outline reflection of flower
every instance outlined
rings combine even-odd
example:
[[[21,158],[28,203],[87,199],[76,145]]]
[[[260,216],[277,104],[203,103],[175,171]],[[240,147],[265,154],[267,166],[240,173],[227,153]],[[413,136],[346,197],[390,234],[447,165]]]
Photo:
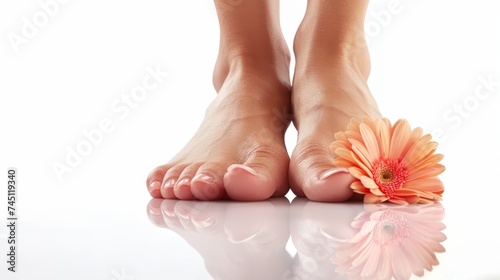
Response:
[[[446,240],[446,236],[441,232],[445,227],[441,221],[444,216],[444,210],[440,203],[435,204],[399,206],[383,204],[373,205],[365,205],[365,211],[357,216],[351,224],[354,229],[358,231],[354,236],[345,242],[334,245],[338,251],[331,259],[338,266],[337,271],[356,279],[393,279],[409,279],[412,274],[423,276],[424,270],[432,271],[433,267],[439,264],[435,252],[445,252],[444,248],[440,243]]]
[[[351,188],[357,193],[364,194],[364,202],[369,203],[388,201],[401,204],[414,203],[429,203],[440,199],[444,189],[442,182],[436,177],[446,169],[438,162],[444,157],[440,154],[433,154],[437,147],[437,142],[432,142],[429,134],[423,135],[421,127],[411,130],[407,120],[398,120],[393,127],[388,119],[383,119],[375,122],[369,119],[365,119],[361,122],[354,118],[349,124],[346,132],[339,132],[335,135],[336,139],[330,146],[331,150],[338,156],[334,161],[335,166],[346,167],[357,180],[351,184]]]

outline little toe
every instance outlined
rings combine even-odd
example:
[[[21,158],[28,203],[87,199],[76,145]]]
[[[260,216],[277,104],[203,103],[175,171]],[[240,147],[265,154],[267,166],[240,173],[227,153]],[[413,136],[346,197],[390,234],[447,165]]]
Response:
[[[148,191],[153,198],[162,198],[161,189],[162,184],[165,174],[169,167],[170,166],[164,165],[162,165],[152,170],[148,176],[147,177],[146,184]]]

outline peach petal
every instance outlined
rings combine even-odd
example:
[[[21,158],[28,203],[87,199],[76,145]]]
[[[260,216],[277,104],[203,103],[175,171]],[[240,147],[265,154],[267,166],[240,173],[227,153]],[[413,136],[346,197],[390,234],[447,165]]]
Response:
[[[354,167],[349,167],[348,170],[351,175],[357,179],[359,179],[363,176],[367,176],[369,174],[366,174],[362,169],[352,166]]]
[[[342,141],[334,141],[336,142],[332,142],[329,147],[330,151],[334,152],[335,154],[335,150],[339,149],[340,148],[349,149],[350,147],[351,146]]]
[[[354,161],[358,166],[359,167],[367,174],[371,177],[373,177],[371,170],[371,169],[362,162],[361,161],[354,153],[355,152],[351,152],[351,155]]]
[[[335,159],[334,159],[332,163],[336,166],[338,167],[342,167],[346,168],[355,165],[355,163],[339,157]]]
[[[365,165],[371,169],[372,167],[371,162],[375,161],[374,160],[370,155],[370,154],[364,145],[360,142],[353,139],[351,141],[352,145],[352,149],[358,157]]]
[[[402,189],[398,189],[394,191],[394,194],[398,196],[413,196],[417,194],[414,190],[406,189],[400,188]]]
[[[410,131],[409,123],[405,120],[398,120],[393,128],[393,132],[391,136],[390,148],[389,149],[389,159],[398,159],[401,153],[405,147],[409,137]]]
[[[360,131],[369,156],[369,160],[372,161],[379,158],[380,154],[378,142],[375,136],[373,131],[368,125],[364,123],[360,125]]]
[[[419,163],[418,163],[411,168],[411,169],[414,172],[424,169],[428,168],[438,163],[443,157],[443,155],[439,154],[433,154],[431,155],[430,155]]]
[[[349,139],[355,139],[359,141],[363,141],[362,140],[361,134],[357,131],[349,130],[350,131],[346,131],[346,133]]]
[[[369,190],[364,187],[360,181],[354,181],[350,186],[351,189],[355,192],[361,194],[365,194],[369,193]]]
[[[441,164],[436,163],[434,165],[424,169],[416,170],[418,171],[411,170],[409,171],[409,175],[407,179],[408,182],[414,180],[426,177],[433,177],[437,176],[443,172],[445,171],[445,167]]]
[[[348,149],[343,148],[339,148],[335,150],[335,154],[339,157],[354,163],[355,162],[352,156],[352,152]]]
[[[371,188],[369,189],[372,194],[379,196],[385,196],[385,194],[381,192],[382,191],[378,188]]]
[[[366,194],[365,193],[364,199],[364,203],[377,203],[382,202],[388,200],[388,198],[386,197],[382,197],[376,196],[370,193]]]
[[[390,139],[390,125],[388,126],[386,122],[382,120],[378,123],[380,139],[379,144],[380,142],[380,150],[381,156],[385,158],[389,155]]]
[[[406,167],[411,165],[424,157],[424,156],[428,154],[423,154],[424,148],[430,141],[432,137],[428,134],[423,136],[409,149],[404,158],[402,158],[403,165]]]
[[[346,142],[348,141],[348,137],[346,133],[347,132],[341,131],[334,133],[335,139],[337,139],[339,141]]]
[[[407,153],[414,144],[420,139],[423,134],[423,129],[419,127],[417,127],[411,131],[410,135],[404,150],[402,151],[400,159],[404,158]]]
[[[444,186],[440,179],[436,177],[431,178],[421,179],[410,181],[412,182],[406,182],[403,187],[407,189],[412,189],[425,192],[425,191],[432,192],[439,192],[444,190]]]
[[[362,176],[360,180],[363,185],[365,188],[372,189],[378,189],[379,187],[374,181],[373,179],[366,176]]]

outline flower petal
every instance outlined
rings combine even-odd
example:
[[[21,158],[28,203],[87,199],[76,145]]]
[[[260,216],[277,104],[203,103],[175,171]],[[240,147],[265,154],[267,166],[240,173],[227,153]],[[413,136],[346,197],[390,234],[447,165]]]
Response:
[[[384,120],[380,120],[378,123],[379,134],[380,140],[379,142],[380,146],[380,152],[381,156],[385,158],[388,157],[389,153],[391,135],[390,137],[390,132],[391,128],[389,123],[389,126]]]
[[[441,194],[444,190],[444,186],[440,179],[436,177],[432,177],[434,178],[419,179],[408,182],[407,182],[402,186],[406,189],[412,189],[424,192],[431,192]]]
[[[362,143],[356,140],[352,139],[351,138],[352,148],[351,146],[352,151],[354,151],[358,157],[367,167],[371,169],[372,167],[371,163],[375,160],[374,159],[371,155],[370,153]]]
[[[378,189],[379,187],[374,181],[373,179],[366,176],[362,176],[360,180],[363,185],[364,186],[369,189]]]
[[[357,179],[359,179],[363,176],[368,176],[362,169],[358,167],[352,166],[353,167],[349,167],[348,170],[351,175]]]
[[[392,131],[389,153],[389,158],[399,160],[402,152],[404,149],[408,140],[410,133],[410,126],[406,120],[398,120],[395,124],[393,128],[393,133]]]
[[[358,167],[362,168],[366,173],[367,174],[371,177],[373,177],[371,170],[368,166],[364,165],[366,164],[360,160],[354,153],[355,152],[351,152],[351,156],[356,164],[358,165]]]
[[[364,142],[365,146],[367,149],[370,155],[370,161],[372,161],[379,158],[380,154],[378,142],[373,130],[367,125],[367,124],[364,123],[360,124],[360,132]]]
[[[435,164],[432,166],[428,166],[430,167],[422,169],[415,171],[410,169],[409,171],[409,175],[407,179],[407,182],[418,179],[425,178],[429,178],[437,176],[443,172],[445,171],[445,167],[441,164]]]
[[[365,193],[364,199],[364,203],[377,203],[387,201],[388,199],[389,198],[385,197],[376,196],[370,193],[366,194]]]
[[[414,129],[411,132],[404,150],[403,150],[401,155],[403,159],[404,157],[413,145],[422,137],[423,133],[423,132],[422,128],[418,127]]]
[[[365,188],[361,182],[359,181],[354,181],[350,186],[351,189],[355,192],[359,194],[365,194],[369,193],[369,190]]]

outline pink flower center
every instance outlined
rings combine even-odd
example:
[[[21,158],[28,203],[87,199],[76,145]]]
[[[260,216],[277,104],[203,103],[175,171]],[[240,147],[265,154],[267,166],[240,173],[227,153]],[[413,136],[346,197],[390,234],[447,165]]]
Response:
[[[408,171],[403,167],[401,163],[395,160],[385,159],[379,159],[374,162],[373,167],[373,174],[375,183],[378,185],[380,190],[387,196],[392,198],[394,194],[394,191],[402,187],[406,180],[408,176]]]

